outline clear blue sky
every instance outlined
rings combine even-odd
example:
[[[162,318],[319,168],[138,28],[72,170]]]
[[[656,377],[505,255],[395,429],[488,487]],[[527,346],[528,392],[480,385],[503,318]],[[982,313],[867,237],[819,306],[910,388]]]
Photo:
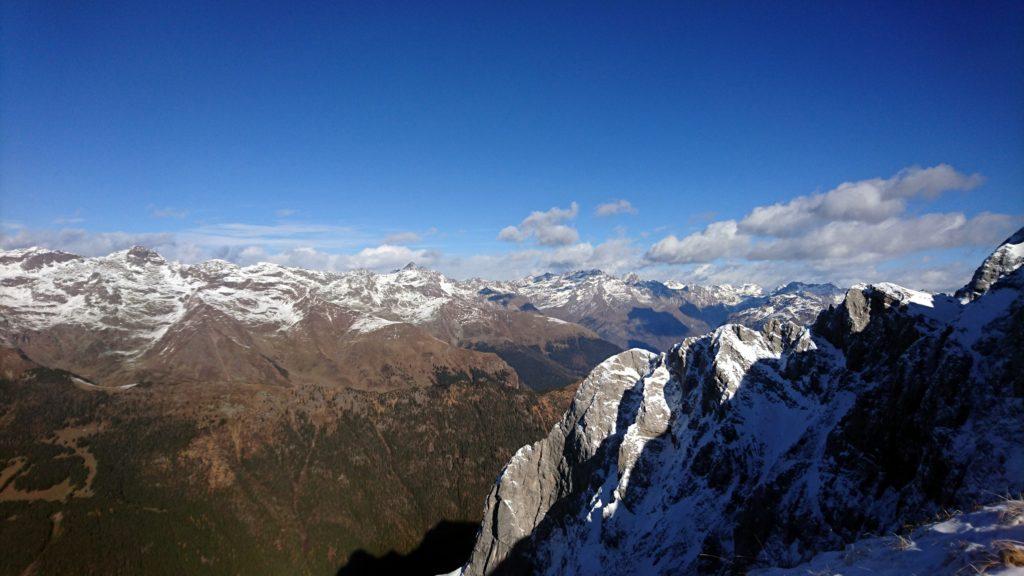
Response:
[[[442,258],[558,249],[497,240],[501,228],[518,224],[532,211],[579,204],[579,214],[565,221],[592,247],[612,238],[630,237],[641,252],[668,233],[682,238],[712,221],[742,218],[754,208],[833,188],[844,181],[891,177],[904,167],[949,164],[962,174],[982,174],[984,185],[909,202],[904,218],[928,212],[1021,216],[1024,208],[1024,3],[793,3],[783,9],[724,3],[559,4],[547,3],[282,3],[52,2],[4,2],[0,78],[0,215],[8,237],[16,233],[44,239],[68,228],[91,234],[169,233],[189,237],[227,224],[324,226],[313,247],[332,254],[375,247],[397,232],[416,231],[421,239],[404,243]],[[638,212],[599,219],[593,212],[598,203],[626,198]]]

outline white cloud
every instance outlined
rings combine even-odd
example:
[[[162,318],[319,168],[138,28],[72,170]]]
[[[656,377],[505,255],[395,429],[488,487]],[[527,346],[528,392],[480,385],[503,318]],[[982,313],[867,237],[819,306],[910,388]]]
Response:
[[[518,278],[548,272],[561,272],[583,269],[600,269],[606,272],[618,274],[633,271],[643,264],[640,251],[630,238],[614,238],[595,245],[586,242],[550,249],[533,249],[519,250],[503,254],[479,254],[466,257],[453,257],[440,260],[437,265],[443,272],[457,278],[478,277],[497,280]]]
[[[852,266],[841,264],[834,266],[824,262],[780,261],[724,261],[679,267],[655,267],[648,270],[646,275],[663,279],[673,279],[684,283],[699,284],[728,284],[737,285],[753,283],[770,289],[792,281],[821,283],[830,282],[841,287],[848,287],[856,283],[893,282],[906,287],[936,292],[952,292],[967,282],[984,255],[980,254],[975,258],[958,259],[938,265],[924,266],[904,261],[892,261],[883,266],[864,264]]]
[[[843,221],[877,223],[905,212],[907,199],[919,196],[931,199],[944,192],[954,190],[969,190],[979,185],[983,180],[980,175],[963,175],[945,163],[929,168],[912,167],[902,170],[888,180],[878,178],[844,183],[828,192],[796,197],[788,202],[756,207],[739,223],[740,231],[749,234],[780,237],[799,235],[807,227],[830,222]]]
[[[742,256],[748,248],[749,237],[740,233],[736,221],[728,220],[710,223],[703,231],[694,233],[680,239],[673,235],[667,236],[652,246],[645,256],[651,261],[663,263],[680,264],[711,261],[726,256]]]
[[[0,246],[4,249],[16,249],[37,246],[50,249],[61,250],[84,256],[101,256],[137,245],[143,245],[172,252],[176,246],[175,235],[168,233],[135,234],[120,232],[110,232],[98,233],[75,228],[67,228],[59,230],[46,230],[19,228],[12,234],[0,234]]]
[[[579,204],[533,212],[516,225],[501,229],[499,239],[520,244],[509,252],[455,256],[413,247],[428,237],[446,238],[435,229],[384,233],[363,228],[284,221],[271,224],[227,223],[202,225],[174,233],[135,234],[120,232],[92,232],[80,229],[38,230],[10,222],[1,223],[0,248],[16,248],[38,245],[90,256],[103,255],[138,244],[152,247],[169,259],[189,263],[217,257],[242,264],[269,261],[291,266],[339,271],[361,268],[391,270],[412,261],[460,278],[475,276],[504,279],[546,272],[598,268],[614,274],[642,270],[647,277],[705,283],[759,283],[769,286],[792,280],[834,282],[842,285],[862,281],[892,280],[917,288],[947,290],[963,284],[986,253],[1024,221],[1020,216],[990,213],[928,212],[922,208],[929,200],[949,190],[968,190],[980,184],[981,176],[962,174],[946,164],[927,168],[908,168],[889,178],[846,182],[826,192],[795,197],[784,203],[754,207],[740,218],[715,221],[688,235],[668,235],[667,228],[650,221],[635,237],[662,238],[645,251],[617,227],[613,237],[601,243],[582,242],[572,223],[579,213]],[[631,205],[624,199],[597,207],[597,214],[627,213]],[[695,222],[680,214],[677,226]]]
[[[438,254],[431,251],[386,244],[365,248],[353,254],[332,254],[319,251],[311,247],[302,247],[289,250],[266,258],[268,261],[287,266],[336,271],[343,271],[357,269],[367,269],[379,271],[387,271],[399,268],[411,262],[425,266],[434,265],[439,258]]]
[[[728,220],[711,223],[702,231],[680,238],[670,235],[653,245],[645,257],[652,262],[678,264],[713,261],[724,258],[753,260],[874,262],[928,249],[994,245],[1020,220],[1007,215],[983,213],[970,219],[958,212],[905,216],[907,199],[915,197],[932,198],[948,190],[969,190],[983,181],[979,175],[964,175],[944,163],[930,168],[908,168],[887,179],[873,179],[844,183],[828,192],[797,197],[788,202],[755,207],[741,221]]]
[[[603,217],[622,214],[637,214],[637,210],[628,200],[622,199],[598,205],[595,210],[596,215]]]
[[[1006,215],[985,213],[968,219],[963,213],[932,213],[906,218],[891,218],[875,223],[848,221],[835,221],[807,231],[800,236],[770,240],[755,244],[747,255],[751,260],[843,260],[853,262],[874,262],[924,250],[974,246],[996,246],[1014,227],[1017,219]]]
[[[573,201],[568,209],[554,207],[546,211],[534,211],[517,226],[507,226],[499,232],[497,239],[510,242],[521,243],[532,237],[541,246],[563,246],[570,245],[578,241],[579,237],[577,230],[563,223],[573,219],[578,215],[579,205]]]
[[[276,217],[283,218],[288,217],[297,214],[298,210],[287,208],[283,208],[275,211],[274,213]]]
[[[653,266],[703,264],[680,272],[691,282],[763,283],[767,285],[793,279],[842,283],[891,279],[927,289],[950,289],[966,281],[971,271],[961,263],[933,266],[929,268],[909,268],[905,262],[892,266],[899,259],[929,251],[967,250],[982,251],[993,248],[1024,220],[1019,216],[983,212],[970,217],[961,212],[907,214],[909,201],[926,202],[948,191],[973,189],[983,181],[981,175],[964,175],[945,163],[929,168],[910,167],[885,180],[880,178],[844,183],[827,192],[798,196],[787,202],[755,207],[743,219],[712,222],[704,230],[679,238],[671,234],[650,247],[644,258]],[[918,272],[908,275],[900,272],[913,269]]]

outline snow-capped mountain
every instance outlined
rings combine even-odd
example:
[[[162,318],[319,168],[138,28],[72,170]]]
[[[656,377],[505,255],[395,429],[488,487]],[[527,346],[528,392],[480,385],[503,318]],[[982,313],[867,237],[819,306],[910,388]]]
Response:
[[[973,300],[986,292],[992,284],[1024,265],[1024,228],[1012,236],[990,255],[976,271],[970,282],[956,293],[957,298],[967,301]]]
[[[536,389],[555,388],[579,380],[604,357],[627,346],[666,349],[683,337],[703,333],[728,320],[756,327],[773,318],[809,323],[818,311],[834,303],[837,289],[795,284],[765,296],[758,286],[670,286],[631,275],[621,278],[594,271],[542,275],[513,282],[455,281],[437,272],[413,266],[383,274],[360,270],[341,274],[262,263],[244,267],[216,259],[191,266],[167,261],[154,251],[137,247],[94,259],[37,248],[0,252],[0,339],[45,365],[66,369],[102,384],[121,385],[142,381],[203,380],[271,381],[280,383],[331,382],[358,387],[368,380],[382,379],[397,387],[403,381],[428,385],[436,368],[454,371],[458,365],[494,374],[506,373]],[[408,349],[429,358],[426,363],[412,362],[392,378],[384,352],[400,341],[417,343]]]
[[[580,386],[569,410],[544,440],[520,449],[506,466],[486,500],[483,525],[472,555],[461,574],[634,574],[741,573],[760,566],[792,567],[872,534],[891,534],[907,523],[923,522],[944,510],[964,509],[1024,490],[1024,268],[1004,256],[1014,253],[1024,230],[1008,240],[978,271],[988,284],[971,283],[971,299],[928,294],[885,283],[853,286],[840,305],[822,313],[810,328],[772,318],[759,330],[731,324],[686,340],[662,355],[632,349],[605,360]]]
[[[588,327],[605,339],[625,348],[638,347],[654,350],[666,350],[683,338],[704,333],[728,321],[756,327],[773,318],[785,319],[802,324],[812,322],[819,312],[842,299],[842,291],[831,284],[804,284],[795,282],[769,293],[752,284],[735,287],[727,285],[705,286],[642,280],[633,273],[619,278],[596,269],[562,274],[545,274],[505,283],[482,283],[482,294],[515,309],[535,309],[554,317]]]
[[[356,388],[430,384],[438,370],[467,373],[476,371],[515,386],[518,373],[528,371],[538,379],[525,382],[532,387],[546,388],[573,382],[616,348],[585,328],[539,314],[511,311],[479,297],[475,289],[432,271],[411,266],[386,274],[361,271],[339,274],[284,267],[265,263],[244,267],[216,260],[194,265],[171,263],[146,248],[137,247],[104,257],[88,258],[35,248],[0,253],[0,341],[23,350],[36,362],[68,370],[103,384],[185,380],[276,382],[280,383],[329,382]]]
[[[725,320],[726,323],[739,324],[752,328],[759,329],[770,320],[777,320],[790,322],[800,325],[807,325],[814,321],[822,310],[840,304],[846,292],[831,284],[807,284],[794,282],[779,288],[764,296],[747,299],[734,307]]]

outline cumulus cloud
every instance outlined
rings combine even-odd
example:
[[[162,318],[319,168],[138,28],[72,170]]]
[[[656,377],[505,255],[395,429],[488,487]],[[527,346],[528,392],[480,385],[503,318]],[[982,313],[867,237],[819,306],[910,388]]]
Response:
[[[948,263],[920,269],[909,276],[900,272],[910,270],[903,260],[898,267],[886,266],[917,253],[954,250],[983,251],[991,249],[1024,221],[1020,216],[983,212],[969,217],[961,212],[919,212],[920,205],[949,191],[969,191],[982,183],[982,176],[965,174],[944,163],[929,168],[909,167],[890,177],[846,182],[826,192],[795,197],[787,202],[755,207],[739,220],[722,220],[681,238],[671,235],[663,238],[648,249],[644,257],[651,266],[681,265],[689,268],[682,272],[690,282],[754,282],[770,284],[775,281],[798,279],[844,283],[849,281],[914,280],[908,284],[928,289],[950,289],[969,278],[969,267]],[[909,203],[916,202],[914,212],[908,210]]]
[[[565,223],[577,217],[580,208],[576,202],[572,202],[568,209],[554,207],[546,211],[534,211],[518,225],[511,225],[504,228],[499,232],[498,239],[509,242],[521,243],[532,238],[539,244],[543,246],[566,246],[576,243],[579,238],[578,231]]]
[[[918,196],[933,198],[947,191],[972,189],[984,181],[980,175],[964,175],[945,163],[930,168],[910,167],[887,179],[878,178],[844,183],[827,192],[796,197],[788,202],[754,208],[738,225],[743,233],[780,237],[798,235],[809,226],[839,221],[876,223],[904,213],[907,199]]]
[[[83,229],[35,230],[10,222],[0,223],[0,248],[19,248],[37,245],[94,257],[140,244],[153,248],[169,259],[190,263],[217,257],[241,264],[269,261],[290,266],[338,271],[360,268],[391,270],[412,261],[460,278],[475,276],[500,280],[545,272],[595,268],[618,274],[640,270],[648,277],[700,283],[759,283],[770,287],[789,280],[830,281],[844,286],[854,282],[889,280],[927,290],[947,290],[963,284],[986,253],[1024,222],[1023,217],[1005,214],[926,211],[927,202],[949,191],[973,189],[983,178],[962,173],[946,164],[925,168],[911,167],[888,177],[843,183],[826,192],[797,196],[786,202],[753,207],[740,217],[702,224],[691,219],[688,224],[703,226],[695,232],[677,236],[652,221],[636,237],[662,238],[642,249],[619,227],[606,242],[584,242],[572,224],[580,211],[577,203],[532,213],[517,224],[500,230],[499,239],[518,244],[504,253],[450,255],[415,247],[425,238],[438,234],[435,228],[386,234],[364,228],[286,221],[270,224],[230,223],[208,224],[173,233],[90,232]],[[631,213],[632,205],[624,199],[596,207],[596,215]],[[700,220],[714,219],[714,214],[703,214]],[[677,224],[688,225],[684,215]]]
[[[711,223],[702,231],[680,238],[669,235],[651,247],[646,258],[652,262],[680,264],[714,261],[721,258],[737,258],[753,260],[840,260],[869,262],[927,249],[990,245],[1012,228],[1017,219],[1007,215],[983,213],[969,219],[963,213],[928,213],[917,216],[905,216],[907,200],[915,197],[932,198],[950,190],[969,190],[982,183],[981,175],[963,175],[945,163],[929,168],[910,167],[887,179],[878,178],[844,183],[827,192],[796,197],[788,202],[755,207],[740,221],[728,220]]]
[[[985,213],[969,218],[960,212],[948,213],[931,213],[909,218],[891,218],[878,222],[835,221],[807,231],[799,236],[777,239],[759,243],[752,248],[747,255],[751,260],[844,260],[854,262],[869,262],[932,249],[994,245],[1001,241],[1014,226],[1017,220],[1009,215]]]
[[[672,264],[681,264],[710,261],[726,256],[743,256],[749,245],[749,236],[740,233],[735,219],[710,223],[703,231],[697,232],[680,239],[673,235],[667,236],[652,246],[645,256],[651,261]]]
[[[628,200],[620,199],[615,201],[601,204],[596,207],[595,212],[596,215],[602,217],[624,214],[637,214],[637,209]]]

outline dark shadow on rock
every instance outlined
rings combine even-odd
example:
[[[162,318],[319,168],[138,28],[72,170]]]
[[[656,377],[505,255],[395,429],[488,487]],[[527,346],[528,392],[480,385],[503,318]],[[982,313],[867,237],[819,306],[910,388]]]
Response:
[[[479,524],[470,522],[458,522],[442,520],[427,532],[417,548],[405,555],[392,551],[378,557],[364,550],[358,550],[351,554],[346,564],[337,571],[337,576],[351,576],[399,574],[413,576],[426,575],[433,576],[450,572],[458,568],[467,561],[472,550]]]
[[[599,446],[591,458],[583,462],[575,462],[570,470],[568,479],[569,491],[555,501],[532,533],[516,542],[506,557],[496,565],[489,576],[519,576],[538,573],[538,568],[533,561],[533,548],[536,542],[544,538],[559,527],[564,516],[580,506],[582,502],[589,500],[602,484],[602,478],[598,473],[609,463],[609,455],[617,453],[628,427],[635,422],[637,408],[643,397],[643,387],[637,385],[623,390],[616,416],[616,432],[602,440]],[[568,441],[563,448],[563,457],[573,462],[572,451],[576,448]]]
[[[970,380],[971,358],[944,345],[948,334],[928,336],[917,304],[909,303],[897,310],[887,310],[882,294],[869,294],[864,302],[848,302],[821,312],[812,329],[819,348],[791,353],[784,363],[770,358],[757,361],[744,376],[738,390],[757,390],[768,398],[780,381],[810,397],[822,394],[820,378],[829,371],[829,350],[826,342],[844,354],[846,373],[838,387],[848,389],[863,377],[873,384],[860,388],[853,403],[833,425],[794,443],[782,457],[795,465],[775,471],[770,478],[747,477],[742,467],[745,445],[738,441],[730,415],[730,399],[703,406],[680,405],[671,407],[673,418],[681,413],[698,415],[718,430],[687,466],[691,475],[702,478],[710,492],[720,495],[731,492],[728,520],[706,528],[695,569],[701,574],[736,574],[755,568],[767,541],[778,548],[811,551],[837,550],[867,534],[894,533],[905,522],[919,522],[942,510],[968,505],[957,496],[965,471],[944,456],[941,431],[959,429],[972,411],[986,410],[961,384]],[[605,438],[593,458],[570,468],[572,489],[554,503],[532,533],[516,542],[490,576],[529,574],[540,572],[534,564],[536,547],[554,532],[579,521],[575,514],[600,488],[606,476],[613,473],[623,431],[634,421],[643,386],[625,390],[619,406],[617,433]],[[784,509],[783,496],[791,494],[810,461],[827,463],[823,475],[846,478],[850,489],[845,493],[824,485],[818,518],[808,517],[800,507]],[[642,490],[658,480],[658,452],[676,441],[670,430],[646,443],[634,465],[629,487]],[[681,397],[688,398],[695,385],[712,386],[710,372],[697,379],[677,372],[679,365],[670,365],[675,385],[681,386]],[[902,503],[875,515],[864,513],[865,505],[890,492],[900,494]],[[1014,387],[996,378],[990,397],[1006,397]],[[677,492],[671,499],[686,497],[686,492]],[[789,558],[790,565],[807,558]]]

